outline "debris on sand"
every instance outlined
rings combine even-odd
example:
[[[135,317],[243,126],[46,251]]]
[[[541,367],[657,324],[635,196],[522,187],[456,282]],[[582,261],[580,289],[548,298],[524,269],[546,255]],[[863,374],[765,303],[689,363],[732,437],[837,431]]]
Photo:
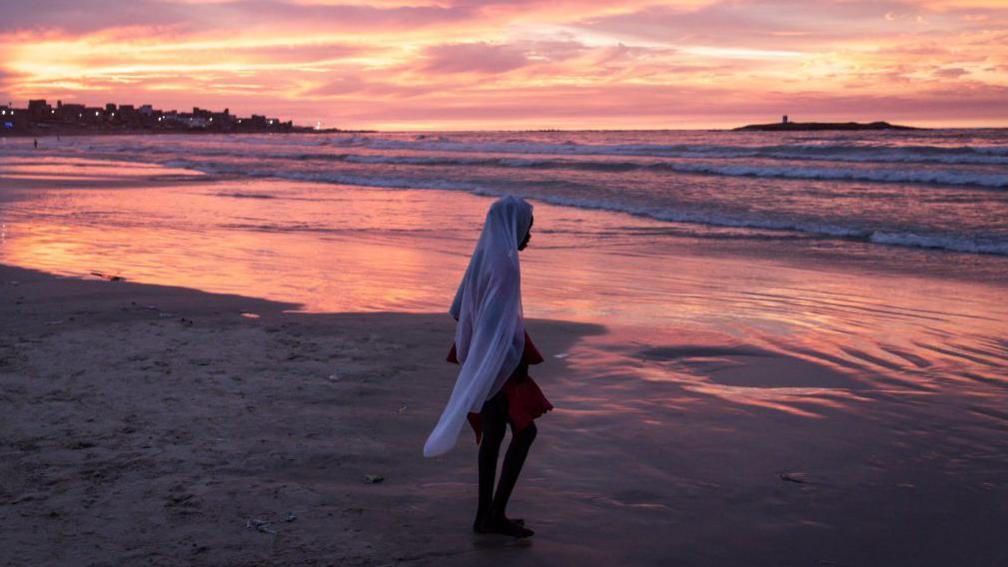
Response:
[[[262,533],[273,535],[278,533],[270,527],[270,523],[269,521],[253,518],[249,518],[246,522],[245,528],[254,529]]]
[[[785,472],[778,475],[782,481],[798,483],[804,484],[808,482],[806,473],[794,472]]]
[[[95,276],[108,281],[117,282],[125,281],[124,277],[117,275],[106,274],[102,272],[98,271],[92,271],[91,274]]]
[[[365,483],[375,484],[383,482],[384,476],[368,474],[364,476]]]

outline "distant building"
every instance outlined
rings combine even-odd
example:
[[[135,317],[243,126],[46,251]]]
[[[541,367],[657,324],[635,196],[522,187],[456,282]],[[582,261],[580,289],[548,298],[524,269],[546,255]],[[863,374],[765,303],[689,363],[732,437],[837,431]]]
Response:
[[[267,118],[263,115],[259,115],[253,114],[250,118],[243,120],[243,126],[247,129],[264,129],[267,124]]]
[[[782,124],[788,124],[789,120],[788,115],[784,114],[782,118]]]
[[[119,122],[127,124],[131,124],[138,123],[140,119],[140,116],[133,105],[119,105],[115,118]]]
[[[47,103],[45,99],[37,99],[35,100],[30,100],[28,106],[28,114],[33,121],[47,121],[51,119],[53,114],[53,108]]]
[[[85,107],[83,114],[83,120],[89,123],[97,123],[102,121],[103,117],[103,109],[99,107]]]
[[[66,104],[62,104],[60,108],[60,113],[58,117],[61,121],[70,122],[75,122],[83,119],[83,115],[86,107],[82,104],[76,104],[68,103]]]
[[[310,129],[295,127],[291,121],[282,122],[277,118],[268,118],[264,114],[239,119],[225,107],[221,113],[193,106],[191,113],[181,113],[175,110],[163,111],[148,104],[139,107],[129,104],[106,103],[102,106],[90,107],[83,104],[67,103],[58,100],[55,108],[49,105],[45,99],[31,99],[26,108],[14,108],[11,103],[0,107],[0,134],[28,133],[38,135],[47,132],[97,132],[175,131],[186,132],[198,131],[211,132],[281,132],[306,131]]]

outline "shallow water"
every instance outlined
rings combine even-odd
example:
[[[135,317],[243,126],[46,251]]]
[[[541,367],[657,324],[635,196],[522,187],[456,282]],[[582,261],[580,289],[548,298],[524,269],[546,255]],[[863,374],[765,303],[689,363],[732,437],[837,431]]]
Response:
[[[976,398],[981,405],[1002,403],[1008,382],[1008,309],[1004,300],[1008,260],[998,256],[902,249],[899,256],[916,260],[919,274],[886,262],[872,243],[844,241],[845,255],[796,239],[694,236],[653,218],[536,203],[536,227],[530,248],[523,254],[525,309],[528,317],[603,323],[612,334],[592,339],[566,360],[588,375],[622,372],[642,380],[678,382],[688,389],[729,402],[814,417],[818,407],[850,407],[868,390],[910,394],[949,391]],[[435,312],[446,310],[491,198],[449,191],[385,189],[263,179],[222,179],[85,160],[45,160],[37,166],[15,158],[2,166],[19,174],[135,177],[141,173],[176,180],[172,184],[135,187],[56,189],[10,187],[3,192],[1,262],[68,275],[117,274],[133,281],[183,286],[295,302],[308,311],[380,311]],[[682,344],[744,346],[815,365],[805,378],[783,382],[783,387],[755,389],[715,369],[748,361],[738,353],[649,356],[647,350]]]

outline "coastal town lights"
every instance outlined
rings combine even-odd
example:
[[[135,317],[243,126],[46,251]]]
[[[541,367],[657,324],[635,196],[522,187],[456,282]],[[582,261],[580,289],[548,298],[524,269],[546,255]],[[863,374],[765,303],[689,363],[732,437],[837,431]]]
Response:
[[[2,128],[19,132],[34,132],[50,128],[57,123],[62,128],[90,130],[129,132],[147,130],[156,127],[159,131],[167,129],[180,131],[207,130],[217,132],[230,132],[240,126],[243,132],[267,131],[272,132],[284,132],[307,131],[311,128],[294,126],[292,122],[255,114],[248,118],[242,119],[235,116],[225,107],[221,113],[194,106],[191,112],[163,111],[146,104],[138,108],[131,104],[107,103],[104,108],[89,107],[81,103],[63,104],[59,100],[55,109],[43,99],[30,99],[26,109],[12,109],[12,103],[0,106],[0,116],[4,119]]]

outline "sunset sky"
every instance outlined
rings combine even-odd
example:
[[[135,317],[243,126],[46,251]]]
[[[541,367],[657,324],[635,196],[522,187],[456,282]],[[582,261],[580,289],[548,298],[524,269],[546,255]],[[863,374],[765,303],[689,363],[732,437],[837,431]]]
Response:
[[[3,0],[0,24],[0,98],[22,107],[30,97],[85,103],[150,103],[163,108],[226,107],[237,113],[265,112],[297,123],[332,127],[398,129],[656,128],[728,127],[755,121],[775,121],[785,112],[797,120],[886,120],[925,126],[1008,126],[1008,0],[800,1],[736,1],[698,0],[605,2],[570,0],[497,2],[474,0],[382,0],[360,4],[347,0],[31,0]]]

